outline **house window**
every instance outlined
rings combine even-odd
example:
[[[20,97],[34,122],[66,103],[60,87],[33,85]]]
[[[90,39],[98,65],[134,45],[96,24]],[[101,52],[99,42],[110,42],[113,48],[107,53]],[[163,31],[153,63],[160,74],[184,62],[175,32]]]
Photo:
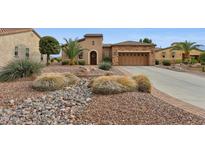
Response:
[[[166,52],[162,52],[162,57],[165,58]]]
[[[41,54],[41,61],[43,61],[43,54]]]
[[[79,59],[83,59],[83,52],[81,52],[78,57]]]
[[[26,48],[26,58],[29,58],[29,48]]]
[[[95,41],[92,41],[92,45],[95,45]]]
[[[14,52],[16,58],[17,56],[18,58],[18,47],[16,45],[15,50],[15,54]]]

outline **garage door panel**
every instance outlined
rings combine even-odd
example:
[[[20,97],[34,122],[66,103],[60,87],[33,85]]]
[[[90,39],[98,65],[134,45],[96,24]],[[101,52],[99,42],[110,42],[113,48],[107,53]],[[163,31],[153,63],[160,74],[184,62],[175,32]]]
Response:
[[[128,65],[132,66],[133,65],[143,66],[148,65],[148,53],[119,53],[119,65],[124,65],[124,66]]]

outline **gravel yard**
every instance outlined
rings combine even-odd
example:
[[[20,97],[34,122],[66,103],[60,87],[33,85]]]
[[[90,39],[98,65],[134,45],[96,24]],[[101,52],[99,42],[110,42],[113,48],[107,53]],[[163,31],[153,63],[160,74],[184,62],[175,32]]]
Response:
[[[33,78],[22,79],[18,81],[10,82],[0,83],[0,124],[74,124],[146,124],[205,124],[205,120],[203,118],[185,111],[166,103],[148,93],[132,92],[110,95],[100,95],[92,94],[91,90],[87,87],[89,79],[88,77],[82,78],[78,84],[71,87],[65,87],[64,89],[51,92],[42,92],[36,91],[31,88]],[[77,73],[82,70],[85,70],[89,72],[93,75],[102,75],[106,72],[90,66],[83,67],[75,66],[60,66],[51,66],[44,68],[43,72],[56,72],[60,73],[65,72]],[[113,74],[121,74],[120,70],[113,68],[110,72]],[[81,73],[86,73],[82,71]]]
[[[108,72],[114,74],[122,75],[122,74],[119,70],[114,67],[111,68],[110,71],[105,71],[100,69],[99,70],[97,66],[81,66],[75,65],[71,66],[65,65],[54,64],[44,68],[43,71],[45,73],[51,73],[49,72],[56,73],[54,72],[59,73],[70,72],[78,76],[98,76],[103,75]]]
[[[87,104],[91,99],[91,93],[89,89],[87,87],[87,83],[88,83],[86,79],[82,79],[77,85],[71,87],[67,87],[61,90],[50,92],[46,95],[40,96],[42,97],[32,98],[28,98],[24,100],[20,103],[19,104],[9,108],[0,108],[0,124],[19,124],[23,125],[22,124],[26,125],[30,124],[35,125],[61,124],[72,124],[74,119],[74,114],[76,114],[82,110]]]
[[[41,96],[46,92],[40,92],[36,91],[31,88],[32,84],[32,81],[30,80],[25,81],[19,80],[21,81],[8,82],[0,83],[0,106],[4,105],[8,105],[9,101],[17,103],[29,97],[31,97],[29,98]]]
[[[143,124],[141,125],[148,124],[150,125],[157,124],[165,125],[170,124],[205,124],[205,119],[200,117],[184,111],[178,108],[166,103],[150,94],[145,93],[133,92],[127,92],[129,93],[118,94],[106,96],[100,95],[95,95],[92,100],[83,112],[78,117],[77,124],[113,124],[124,125]]]

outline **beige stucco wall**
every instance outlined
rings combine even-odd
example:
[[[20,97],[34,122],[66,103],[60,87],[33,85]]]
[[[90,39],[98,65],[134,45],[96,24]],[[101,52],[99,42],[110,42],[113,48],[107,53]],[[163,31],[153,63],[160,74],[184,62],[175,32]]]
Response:
[[[173,61],[178,60],[182,60],[183,56],[183,53],[185,52],[181,51],[172,51],[171,48],[168,48],[158,51],[155,52],[155,56],[156,60],[159,60],[160,62],[164,60],[168,60]],[[190,52],[190,56],[195,56],[193,55],[198,56],[201,54],[201,51],[197,50],[193,50]],[[172,56],[173,52],[175,52],[175,56],[173,58]],[[164,55],[165,57],[162,56]]]
[[[4,66],[11,61],[17,59],[22,59],[26,57],[25,54],[25,48],[29,48],[29,59],[33,60],[34,61],[41,62],[41,55],[39,51],[39,40],[40,38],[31,31],[32,32],[27,32],[14,34],[8,35],[0,36],[0,67]],[[18,53],[18,57],[15,57],[15,46],[18,46],[19,48]],[[44,63],[46,60],[46,58],[44,54]]]
[[[119,65],[118,58],[119,52],[148,52],[149,54],[149,65],[154,65],[155,63],[155,57],[154,46],[112,46],[112,61],[113,65]]]
[[[79,43],[81,46],[81,47],[85,49],[83,52],[83,58],[85,61],[87,66],[88,65],[90,64],[90,52],[92,51],[96,51],[97,53],[97,63],[98,65],[101,61],[102,63],[102,48],[103,38],[101,37],[95,37],[91,36],[93,37],[85,37],[85,39],[84,40],[79,42]],[[64,60],[68,59],[68,58],[64,52],[62,54],[62,59]],[[92,43],[94,40],[94,46]]]
[[[112,52],[111,47],[103,47],[103,57],[108,57],[112,58]]]

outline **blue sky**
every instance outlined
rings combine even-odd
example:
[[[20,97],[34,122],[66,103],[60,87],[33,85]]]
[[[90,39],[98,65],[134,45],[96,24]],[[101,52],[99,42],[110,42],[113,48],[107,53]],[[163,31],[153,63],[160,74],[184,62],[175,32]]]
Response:
[[[165,47],[169,46],[172,42],[180,41],[184,41],[186,40],[196,42],[199,44],[201,44],[205,45],[205,28],[36,28],[35,30],[42,36],[50,35],[51,36],[55,37],[60,43],[64,43],[63,37],[64,38],[82,38],[84,34],[89,33],[102,33],[104,37],[104,43],[115,43],[127,40],[133,40],[137,41],[141,38],[147,37],[152,39],[155,44],[159,47]]]

